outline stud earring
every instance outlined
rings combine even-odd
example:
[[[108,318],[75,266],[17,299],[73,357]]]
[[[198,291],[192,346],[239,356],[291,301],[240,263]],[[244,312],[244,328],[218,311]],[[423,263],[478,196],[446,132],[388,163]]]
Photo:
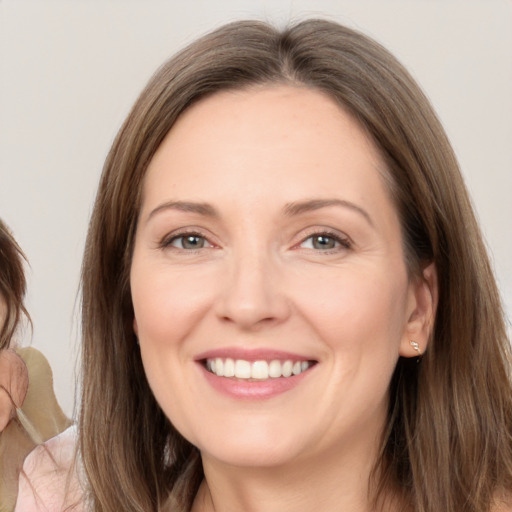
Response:
[[[416,361],[418,363],[419,363],[422,357],[422,354],[420,348],[419,343],[413,340],[410,340],[410,344],[413,348],[418,354]]]

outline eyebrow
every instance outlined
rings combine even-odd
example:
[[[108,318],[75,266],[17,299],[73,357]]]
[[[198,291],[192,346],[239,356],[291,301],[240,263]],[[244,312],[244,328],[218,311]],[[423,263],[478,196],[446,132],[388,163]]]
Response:
[[[363,216],[368,223],[374,228],[374,224],[368,212],[359,206],[349,201],[335,198],[329,199],[312,199],[304,201],[288,203],[285,207],[285,215],[294,216],[324,208],[334,206],[348,208]]]
[[[148,221],[159,212],[167,210],[176,210],[184,212],[195,213],[207,217],[218,218],[219,215],[216,209],[208,203],[185,201],[168,201],[158,206],[149,213],[147,220]]]
[[[294,216],[324,208],[335,206],[348,208],[363,216],[368,223],[374,228],[374,224],[370,216],[364,209],[349,201],[335,198],[329,199],[313,199],[297,202],[292,202],[285,205],[284,210],[285,215],[290,216]],[[195,213],[204,216],[214,218],[219,218],[219,213],[211,204],[202,202],[182,201],[169,201],[161,204],[152,210],[148,216],[147,221],[160,212],[167,210],[176,210],[184,212]]]

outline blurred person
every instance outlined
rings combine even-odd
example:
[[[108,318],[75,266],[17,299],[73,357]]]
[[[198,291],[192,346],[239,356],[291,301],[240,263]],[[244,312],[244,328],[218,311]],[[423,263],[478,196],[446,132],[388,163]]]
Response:
[[[23,317],[29,318],[23,303],[26,287],[23,265],[25,258],[14,238],[4,223],[0,219],[0,380],[0,512],[13,512],[17,497],[18,483],[25,457],[37,446],[61,432],[71,425],[70,420],[65,416],[57,402],[53,389],[53,378],[50,366],[42,353],[31,347],[19,347],[15,339]]]

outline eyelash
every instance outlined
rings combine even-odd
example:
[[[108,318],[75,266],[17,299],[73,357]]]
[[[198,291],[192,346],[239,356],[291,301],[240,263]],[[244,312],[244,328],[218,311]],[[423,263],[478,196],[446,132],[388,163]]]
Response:
[[[317,252],[321,252],[325,254],[331,254],[343,250],[352,249],[352,242],[348,237],[340,235],[339,233],[327,230],[323,230],[321,231],[316,231],[311,233],[300,242],[297,246],[299,247],[303,245],[306,241],[320,238],[322,237],[333,240],[337,246],[327,249],[317,249],[313,247],[305,249],[310,250]]]
[[[199,232],[195,231],[186,231],[173,234],[162,240],[160,244],[161,249],[170,248],[187,252],[194,252],[202,249],[214,247],[212,243],[207,240],[209,239]],[[304,248],[307,250],[311,250],[315,252],[320,252],[326,254],[331,254],[343,250],[352,249],[352,242],[348,237],[342,236],[339,233],[326,230],[311,232],[294,247],[300,248],[306,241],[321,238],[321,237],[334,241],[336,247],[325,249],[319,249],[314,247]],[[206,245],[201,247],[188,249],[183,246],[183,241],[187,238],[192,238],[195,237],[203,240]],[[182,240],[181,247],[173,246],[173,243],[180,239]]]
[[[178,250],[189,252],[194,252],[205,248],[209,248],[213,246],[204,235],[196,231],[186,231],[182,232],[176,233],[171,236],[166,238],[159,244],[161,248],[169,248],[171,247]],[[209,245],[206,247],[202,247],[190,249],[183,248],[183,241],[187,238],[192,238],[195,237],[204,240],[204,243]],[[172,245],[175,241],[182,239],[182,247],[177,247]]]

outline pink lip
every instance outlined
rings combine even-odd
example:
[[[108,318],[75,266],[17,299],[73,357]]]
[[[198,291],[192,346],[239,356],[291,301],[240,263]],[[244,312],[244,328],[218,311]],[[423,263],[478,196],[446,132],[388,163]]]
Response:
[[[230,378],[220,377],[210,372],[202,365],[200,365],[201,369],[206,380],[215,390],[232,398],[246,400],[262,400],[271,398],[293,389],[305,378],[310,374],[312,368],[298,375],[286,378],[280,378],[270,379],[263,381],[247,381]]]
[[[200,354],[195,357],[195,361],[203,361],[207,359],[222,358],[242,359],[248,361],[267,360],[265,361],[278,360],[284,361],[289,359],[293,362],[314,360],[310,357],[305,355],[296,354],[284,351],[280,351],[271,349],[248,349],[236,347],[227,347],[211,350]]]
[[[311,361],[311,358],[283,351],[229,348],[212,350],[198,355],[195,359],[206,381],[217,391],[232,398],[243,400],[260,400],[269,399],[293,389],[301,383],[303,379],[307,377],[316,366],[316,363],[306,371],[290,377],[272,378],[262,381],[249,381],[241,379],[220,377],[207,370],[204,363],[206,359],[222,358],[243,359],[249,361],[265,360],[269,361],[274,360]]]

